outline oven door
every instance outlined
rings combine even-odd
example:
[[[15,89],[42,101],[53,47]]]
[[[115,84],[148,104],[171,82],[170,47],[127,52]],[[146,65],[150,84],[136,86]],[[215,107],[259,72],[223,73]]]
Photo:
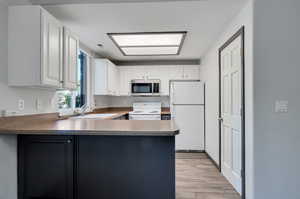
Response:
[[[131,93],[134,95],[152,95],[153,87],[152,89],[153,84],[151,83],[131,83]]]
[[[161,115],[159,114],[151,115],[143,114],[145,115],[141,114],[142,115],[135,114],[131,115],[130,113],[129,118],[129,120],[161,120]]]

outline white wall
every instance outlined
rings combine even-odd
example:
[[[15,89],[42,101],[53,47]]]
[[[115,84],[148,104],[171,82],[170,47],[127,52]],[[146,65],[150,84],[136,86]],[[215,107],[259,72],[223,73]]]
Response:
[[[8,63],[7,56],[8,50],[7,48],[8,44],[7,42],[8,38],[7,34],[8,28],[7,29],[8,24],[7,20],[8,6],[4,3],[0,3],[0,61],[0,110],[6,109],[12,111],[18,111],[17,106],[18,99],[25,99],[25,111],[19,111],[19,114],[25,114],[41,112],[53,112],[52,108],[50,104],[51,101],[54,96],[54,91],[50,92],[45,90],[12,88],[7,86],[7,61]],[[0,140],[0,198],[7,199],[17,199],[17,156],[16,152],[17,148],[16,140],[16,136],[7,136],[1,135]],[[37,97],[43,101],[43,106],[42,110],[38,111],[35,108],[35,101]]]
[[[300,17],[300,0],[267,0],[261,1],[257,0],[254,4],[254,169],[255,199],[265,199],[269,198],[276,199],[300,199],[300,174],[299,170],[300,166],[300,128],[299,124],[300,120],[300,80],[299,76],[300,72],[300,25],[299,21]],[[286,100],[290,103],[288,113],[275,113],[274,109],[276,100]]]
[[[97,108],[114,107],[132,107],[132,104],[135,102],[162,102],[162,107],[170,107],[169,97],[165,96],[159,97],[140,97],[122,96],[95,96],[96,106]]]
[[[253,151],[252,147],[253,143],[253,70],[253,2],[249,1],[237,16],[232,21],[216,41],[214,45],[209,49],[207,54],[203,57],[200,72],[200,79],[206,82],[206,151],[219,165],[219,128],[218,123],[219,109],[219,80],[218,49],[235,33],[243,26],[245,26],[245,71],[246,75],[245,79],[246,119],[246,175],[247,184],[246,187],[247,199],[252,199],[253,186],[252,182],[253,168]]]

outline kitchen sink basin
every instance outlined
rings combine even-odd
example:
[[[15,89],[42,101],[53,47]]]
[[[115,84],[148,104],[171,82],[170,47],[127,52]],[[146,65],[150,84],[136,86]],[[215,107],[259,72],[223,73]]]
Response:
[[[104,119],[112,117],[118,115],[116,114],[89,114],[85,115],[72,117],[75,119]]]

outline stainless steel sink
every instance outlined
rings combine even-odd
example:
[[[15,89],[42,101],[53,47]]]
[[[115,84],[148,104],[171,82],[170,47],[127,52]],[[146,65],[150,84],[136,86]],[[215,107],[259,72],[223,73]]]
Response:
[[[89,114],[83,115],[72,117],[74,119],[104,119],[112,117],[118,115],[115,113],[113,114]]]

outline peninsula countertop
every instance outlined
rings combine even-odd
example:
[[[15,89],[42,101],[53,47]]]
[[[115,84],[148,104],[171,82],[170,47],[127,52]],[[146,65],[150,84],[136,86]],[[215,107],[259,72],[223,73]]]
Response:
[[[0,118],[0,134],[5,134],[10,135],[14,134],[31,135],[107,135],[130,136],[174,136],[178,134],[179,130],[174,121],[170,120],[151,121],[145,120],[110,120],[88,119],[74,119],[70,118],[62,119],[58,119],[57,114],[43,114],[41,115],[22,116],[16,117]]]

